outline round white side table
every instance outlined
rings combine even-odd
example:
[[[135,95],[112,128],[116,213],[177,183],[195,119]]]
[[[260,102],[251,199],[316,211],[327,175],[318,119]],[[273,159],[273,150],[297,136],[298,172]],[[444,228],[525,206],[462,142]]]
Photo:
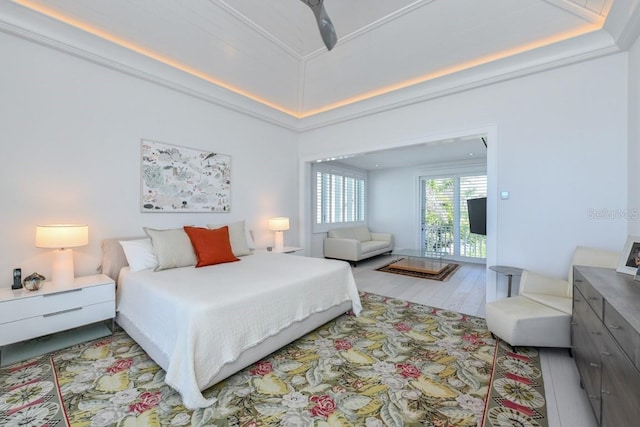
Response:
[[[490,266],[489,269],[499,274],[506,276],[508,280],[508,292],[507,297],[511,297],[512,282],[513,276],[520,276],[524,270],[521,268],[509,266],[497,265],[495,266]]]

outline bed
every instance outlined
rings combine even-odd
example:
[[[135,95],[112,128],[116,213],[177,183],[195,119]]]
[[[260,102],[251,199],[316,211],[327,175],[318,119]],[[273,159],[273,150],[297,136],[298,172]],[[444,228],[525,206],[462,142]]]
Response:
[[[117,280],[117,322],[166,372],[165,382],[181,394],[185,406],[190,409],[205,407],[215,403],[215,399],[204,399],[202,391],[334,318],[350,310],[357,315],[362,308],[350,266],[346,262],[266,252],[243,256],[240,261],[198,268],[192,266],[156,271],[151,270],[133,271],[126,265],[126,259],[119,251],[118,239],[110,239],[103,242],[103,272]]]

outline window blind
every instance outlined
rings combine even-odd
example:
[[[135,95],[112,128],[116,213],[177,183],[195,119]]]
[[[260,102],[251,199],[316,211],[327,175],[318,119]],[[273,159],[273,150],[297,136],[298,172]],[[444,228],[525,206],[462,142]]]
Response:
[[[317,168],[315,175],[316,187],[315,185],[316,198],[316,224],[326,224],[352,222],[362,222],[365,218],[365,178],[352,171],[344,171],[331,168]]]

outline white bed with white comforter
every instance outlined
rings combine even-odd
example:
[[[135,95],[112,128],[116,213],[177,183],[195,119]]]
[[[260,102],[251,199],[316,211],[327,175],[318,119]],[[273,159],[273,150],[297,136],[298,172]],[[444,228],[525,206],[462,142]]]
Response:
[[[181,393],[185,406],[191,409],[211,405],[215,400],[204,398],[201,391],[218,382],[332,319],[351,309],[357,315],[361,309],[357,288],[349,265],[345,262],[273,253],[257,253],[242,257],[240,261],[198,268],[184,267],[159,271],[147,270],[132,272],[126,267],[121,270],[118,280],[116,320],[166,372],[166,382]]]

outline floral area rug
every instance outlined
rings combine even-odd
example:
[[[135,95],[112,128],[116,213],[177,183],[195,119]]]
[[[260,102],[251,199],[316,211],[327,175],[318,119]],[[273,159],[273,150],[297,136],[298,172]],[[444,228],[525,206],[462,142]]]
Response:
[[[538,355],[535,349],[512,348],[493,339],[483,319],[373,294],[361,293],[364,310],[360,316],[343,315],[204,392],[206,397],[217,397],[217,402],[210,407],[191,411],[183,407],[180,395],[164,383],[164,372],[122,329],[109,337],[85,343],[0,369],[0,426],[216,426],[220,427],[299,426],[329,427],[340,426],[527,426],[531,427],[546,426],[546,409]]]

